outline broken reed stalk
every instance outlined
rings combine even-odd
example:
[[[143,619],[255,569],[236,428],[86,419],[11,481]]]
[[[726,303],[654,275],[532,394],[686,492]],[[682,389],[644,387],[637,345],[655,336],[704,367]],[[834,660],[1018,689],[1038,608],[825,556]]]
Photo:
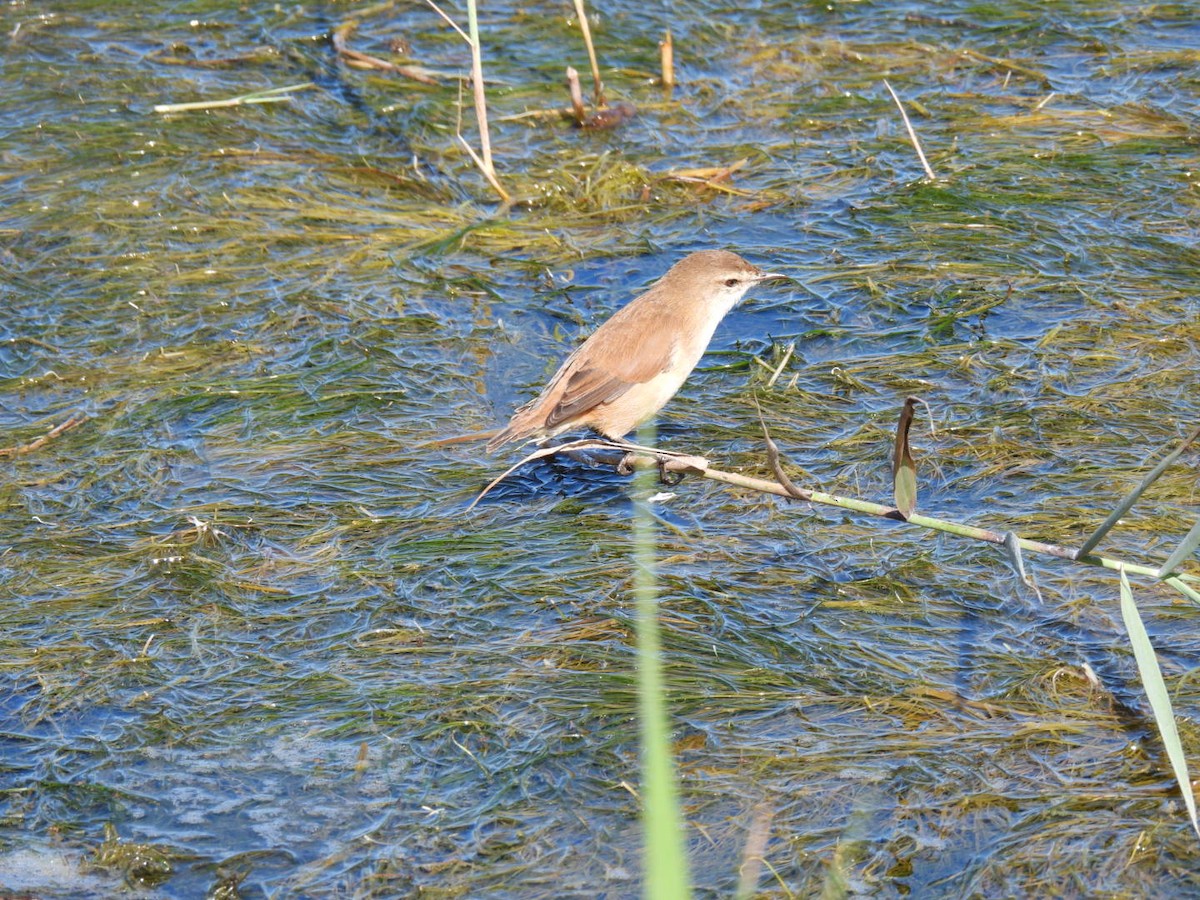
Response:
[[[504,203],[511,203],[511,198],[499,181],[493,165],[487,114],[478,26],[476,0],[468,0],[468,34],[464,32],[433,0],[426,0],[427,4],[461,36],[467,41],[471,48],[472,60],[471,80],[475,110],[480,137],[481,154],[476,152],[461,134],[461,128],[456,134],[457,139]]]
[[[586,48],[588,54],[594,81],[594,104],[597,108],[604,107],[606,103],[599,71],[597,58],[590,32],[590,28],[582,0],[574,0],[574,5],[581,29]]]
[[[574,67],[568,66],[566,70],[566,78],[571,107],[577,123],[582,125],[587,117],[586,109],[582,98],[582,94],[578,72]]]
[[[487,111],[483,77],[476,0],[468,0],[468,27],[472,57],[472,72],[471,76],[474,98],[475,109],[479,131],[482,160],[478,158],[472,149],[462,140],[471,156],[481,168],[485,176],[506,204],[511,198],[500,184],[494,170],[487,117]]]
[[[668,29],[659,45],[661,66],[661,82],[664,87],[673,87],[675,83],[673,48],[673,41],[671,33]]]
[[[887,80],[883,79],[883,83],[892,97],[899,110],[911,141],[927,176],[928,180],[936,180],[936,176],[926,158],[910,120],[899,98]]]

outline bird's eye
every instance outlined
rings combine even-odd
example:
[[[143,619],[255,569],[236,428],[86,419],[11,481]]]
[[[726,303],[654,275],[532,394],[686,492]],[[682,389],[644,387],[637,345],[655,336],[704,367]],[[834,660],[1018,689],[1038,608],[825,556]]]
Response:
[[[735,278],[728,278],[723,282],[725,287],[731,288],[736,287],[739,283],[739,279]]]

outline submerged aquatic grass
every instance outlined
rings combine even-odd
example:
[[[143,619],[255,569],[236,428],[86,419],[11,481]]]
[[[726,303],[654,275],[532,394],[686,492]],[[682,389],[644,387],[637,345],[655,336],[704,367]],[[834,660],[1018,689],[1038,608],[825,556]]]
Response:
[[[688,250],[727,245],[798,276],[799,284],[735,311],[660,426],[661,443],[767,478],[752,395],[781,449],[820,489],[888,503],[895,410],[910,393],[927,399],[937,430],[913,428],[922,510],[1056,543],[1079,544],[1195,416],[1195,76],[1187,67],[1191,7],[1171,3],[1121,17],[1071,1],[1043,7],[785,7],[679,16],[672,26],[677,84],[669,94],[656,83],[661,22],[651,9],[612,7],[592,22],[607,93],[640,110],[618,130],[586,132],[540,112],[565,105],[560,73],[584,54],[571,17],[503,6],[480,11],[495,159],[518,204],[502,211],[456,138],[458,84],[428,85],[342,68],[324,36],[341,24],[325,12],[212,3],[193,25],[158,6],[33,17],[21,6],[0,11],[7,92],[0,340],[0,447],[26,447],[77,415],[86,419],[32,451],[0,460],[0,563],[6,766],[0,790],[4,856],[54,840],[83,865],[99,848],[150,848],[173,866],[160,890],[177,893],[568,896],[637,893],[641,859],[637,779],[634,544],[625,482],[554,462],[521,473],[468,517],[462,510],[502,465],[468,444],[423,450],[422,442],[488,428],[534,389],[584,334]],[[689,480],[655,505],[663,676],[696,894],[732,895],[747,855],[759,848],[758,893],[803,896],[829,890],[940,896],[1127,892],[1195,886],[1196,846],[1127,648],[1113,578],[1026,558],[1042,601],[989,549]],[[1195,758],[1195,608],[1172,591],[1133,586],[1177,714],[1182,751]],[[466,72],[470,49],[426,9],[383,6],[358,21],[356,48],[446,73]],[[1159,479],[1103,549],[1120,558],[1165,559],[1193,522],[1194,479],[1185,465]],[[288,103],[159,116],[154,103],[234,96],[309,81]],[[927,185],[882,78],[902,96],[939,182]],[[732,170],[712,186],[686,172]]]

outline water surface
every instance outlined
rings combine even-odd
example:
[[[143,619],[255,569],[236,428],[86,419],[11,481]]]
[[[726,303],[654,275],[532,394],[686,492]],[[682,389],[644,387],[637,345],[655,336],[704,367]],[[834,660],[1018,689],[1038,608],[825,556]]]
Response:
[[[724,246],[793,276],[730,314],[702,365],[660,419],[659,442],[768,478],[754,397],[801,483],[887,503],[892,429],[906,395],[929,402],[914,433],[924,512],[1074,546],[1198,418],[1200,26],[1189,3],[1100,9],[1090,2],[902,4],[606,4],[593,23],[609,97],[637,104],[639,115],[617,131],[585,132],[558,118],[521,115],[564,105],[563,67],[587,68],[577,26],[566,4],[498,5],[481,11],[497,169],[518,204],[502,208],[455,139],[467,46],[427,8],[384,5],[361,10],[351,47],[442,73],[434,86],[340,64],[327,37],[353,13],[345,7],[20,2],[0,10],[0,425],[4,447],[23,447],[76,415],[83,423],[0,463],[0,675],[3,679],[0,884],[44,897],[110,896],[124,882],[151,896],[355,896],[624,897],[638,894],[639,850],[629,483],[569,461],[529,467],[468,514],[466,504],[518,454],[426,442],[495,426],[534,392],[581,337],[690,250]],[[1109,573],[1030,559],[1041,601],[993,547],[688,479],[658,505],[662,627],[695,880],[702,896],[731,896],[754,829],[768,831],[756,896],[1186,895],[1197,890],[1196,847],[1141,693]],[[1168,472],[1101,549],[1132,561],[1159,562],[1197,518],[1194,458]],[[1134,584],[1194,760],[1196,609],[1144,580]],[[286,103],[163,115],[152,107],[312,82]],[[938,180],[927,184],[883,78],[905,99]],[[671,27],[681,82],[671,94],[657,86],[657,43]],[[747,162],[714,188],[671,174]]]

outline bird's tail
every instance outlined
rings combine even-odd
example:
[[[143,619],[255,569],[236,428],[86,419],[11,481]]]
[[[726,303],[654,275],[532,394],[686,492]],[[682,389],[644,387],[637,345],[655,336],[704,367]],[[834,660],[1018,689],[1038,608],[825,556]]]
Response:
[[[491,452],[510,442],[516,441],[523,442],[531,438],[541,436],[545,430],[542,420],[545,416],[540,414],[543,397],[539,397],[517,409],[510,421],[487,442],[486,449]]]
[[[515,436],[512,431],[511,427],[507,427],[495,433],[488,441],[485,448],[489,452],[493,452],[505,444],[513,440]]]

